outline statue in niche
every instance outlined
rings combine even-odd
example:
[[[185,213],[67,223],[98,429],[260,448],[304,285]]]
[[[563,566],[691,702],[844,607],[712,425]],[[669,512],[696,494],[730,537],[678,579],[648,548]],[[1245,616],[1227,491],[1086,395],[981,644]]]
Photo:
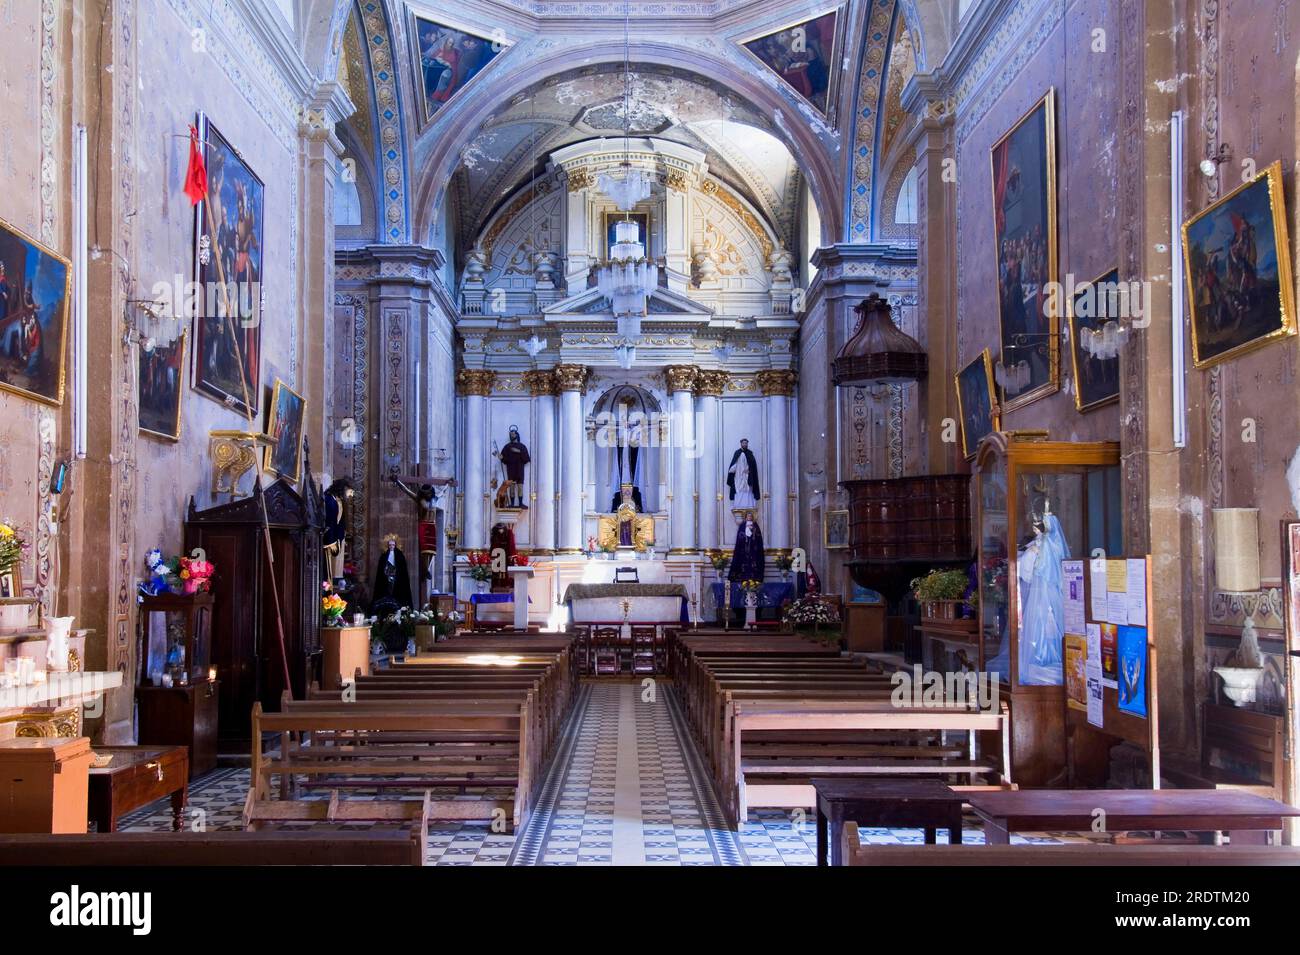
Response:
[[[598,543],[601,548],[631,548],[642,553],[654,545],[654,517],[641,514],[639,505],[633,499],[635,488],[625,484],[620,488],[621,500],[613,515],[600,517],[598,524]]]
[[[413,605],[409,574],[405,556],[400,547],[400,539],[394,534],[389,534],[384,539],[385,548],[379,559],[372,596],[371,613],[382,618],[402,607],[410,609]]]
[[[493,449],[493,456],[497,457],[502,468],[504,480],[497,494],[497,506],[505,508],[526,509],[524,486],[526,467],[531,460],[527,446],[521,442],[518,428],[512,425],[509,430],[509,440],[505,446],[499,450]]]
[[[748,439],[742,438],[730,462],[726,482],[733,511],[746,511],[757,507],[760,496],[760,486],[756,459],[749,447]]]
[[[1034,515],[1034,537],[1017,554],[1017,572],[1023,609],[1021,625],[1019,670],[1021,683],[1025,685],[1060,685],[1063,681],[1063,649],[1064,623],[1061,561],[1070,558],[1070,550],[1059,521],[1051,512],[1050,503],[1045,497],[1041,514]]]
[[[644,510],[638,479],[638,471],[644,416],[633,409],[632,399],[624,398],[619,404],[616,422],[609,425],[608,436],[613,441],[611,464],[611,483],[620,490],[615,491],[610,507],[610,511],[618,511],[623,501],[630,501],[638,513]]]

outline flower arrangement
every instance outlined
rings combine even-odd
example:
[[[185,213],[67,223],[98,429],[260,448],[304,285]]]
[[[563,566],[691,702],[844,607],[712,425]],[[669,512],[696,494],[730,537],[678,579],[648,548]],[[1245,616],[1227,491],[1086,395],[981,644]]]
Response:
[[[913,579],[911,583],[912,590],[918,600],[924,602],[954,600],[960,600],[965,594],[968,583],[967,573],[963,570],[941,570],[933,569],[926,576]]]
[[[347,601],[337,593],[332,592],[332,588],[327,582],[325,586],[327,593],[322,597],[321,606],[324,622],[326,626],[334,627],[339,625],[347,605]]]
[[[530,560],[528,555],[523,553],[516,553],[511,557],[510,562],[511,566],[522,567],[529,566]]]
[[[200,558],[177,556],[164,559],[161,551],[156,547],[146,553],[146,563],[150,576],[148,581],[140,586],[143,593],[151,596],[166,592],[177,594],[192,594],[210,591],[210,583],[215,567],[209,562]]]
[[[776,567],[783,575],[789,572],[793,565],[793,559],[790,554],[782,552],[776,555],[774,559],[774,563]]]
[[[586,552],[589,557],[593,556],[599,549],[595,535],[589,535],[587,542]]]
[[[485,550],[469,552],[468,559],[470,576],[476,581],[489,581],[492,576],[492,561],[490,553]]]
[[[763,581],[755,579],[740,580],[739,587],[748,594],[756,594],[761,591]]]
[[[19,534],[16,523],[10,520],[0,521],[0,573],[10,573],[20,564],[27,550],[28,545],[24,538]]]
[[[783,617],[785,623],[797,629],[833,625],[839,623],[838,614],[832,605],[814,596],[808,596],[791,602],[786,606]]]
[[[730,558],[722,551],[715,551],[709,554],[710,561],[715,570],[720,572],[726,569],[730,562]]]

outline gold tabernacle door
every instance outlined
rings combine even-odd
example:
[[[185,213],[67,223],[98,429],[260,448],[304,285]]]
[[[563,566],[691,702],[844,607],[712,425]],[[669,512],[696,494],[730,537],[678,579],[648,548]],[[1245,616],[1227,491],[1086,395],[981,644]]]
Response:
[[[630,543],[637,551],[642,551],[654,544],[654,518],[649,515],[638,514],[631,503],[623,503],[614,514],[601,515],[598,519],[598,544],[602,549],[622,547],[620,529],[623,524],[630,523]]]

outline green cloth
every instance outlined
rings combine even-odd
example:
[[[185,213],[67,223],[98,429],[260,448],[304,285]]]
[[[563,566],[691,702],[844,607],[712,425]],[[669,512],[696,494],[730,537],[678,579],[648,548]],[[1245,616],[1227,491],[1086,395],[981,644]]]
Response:
[[[627,583],[587,584],[575,583],[568,586],[561,603],[568,603],[576,599],[588,599],[614,597],[678,597],[684,599],[688,598],[688,592],[683,584],[677,583]]]

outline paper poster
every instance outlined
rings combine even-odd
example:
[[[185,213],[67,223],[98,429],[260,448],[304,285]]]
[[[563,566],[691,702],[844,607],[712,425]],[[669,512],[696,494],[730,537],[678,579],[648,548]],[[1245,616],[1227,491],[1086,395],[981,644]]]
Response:
[[[1127,625],[1129,608],[1126,592],[1109,591],[1107,595],[1107,612],[1105,618],[1108,623],[1120,625]]]
[[[1090,724],[1100,728],[1103,727],[1104,720],[1103,715],[1103,691],[1101,679],[1094,674],[1087,676],[1087,719]]]
[[[1146,694],[1147,660],[1147,632],[1145,627],[1120,626],[1118,630],[1117,655],[1119,670],[1118,703],[1120,710],[1143,718],[1147,716]]]
[[[1090,615],[1095,621],[1104,621],[1107,617],[1107,593],[1106,560],[1099,558],[1095,558],[1089,561],[1091,598]]]
[[[1145,627],[1147,623],[1146,582],[1146,559],[1139,558],[1127,560],[1127,594],[1128,612],[1126,624]]]
[[[1126,560],[1121,559],[1106,559],[1106,584],[1108,592],[1117,593],[1124,593],[1127,588],[1128,573]]]
[[[1085,627],[1084,577],[1084,560],[1064,560],[1062,564],[1064,600],[1064,633],[1082,635]]]
[[[1066,634],[1064,638],[1064,670],[1067,706],[1073,709],[1087,712],[1086,694],[1086,678],[1085,669],[1087,646],[1085,637],[1074,634]]]
[[[1117,639],[1117,629],[1115,625],[1109,624],[1103,624],[1099,626],[1101,651],[1100,656],[1103,686],[1114,689],[1118,688]]]

